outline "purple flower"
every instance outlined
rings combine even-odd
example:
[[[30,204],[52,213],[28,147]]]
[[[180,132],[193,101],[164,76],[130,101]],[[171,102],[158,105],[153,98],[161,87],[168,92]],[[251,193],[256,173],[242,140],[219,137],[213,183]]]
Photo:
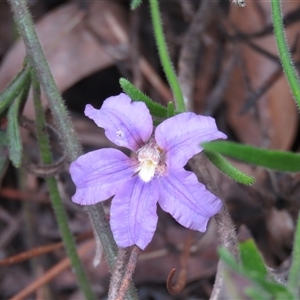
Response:
[[[218,198],[207,190],[203,184],[199,183],[194,173],[184,170],[184,166],[191,157],[202,151],[199,143],[216,139],[225,139],[226,135],[218,131],[213,118],[199,115],[189,112],[179,114],[162,122],[153,132],[152,118],[146,105],[141,102],[133,102],[125,93],[106,99],[99,110],[95,109],[90,105],[86,106],[85,115],[94,120],[97,125],[105,129],[105,133],[109,140],[119,146],[125,147],[133,151],[133,155],[129,157],[117,149],[102,149],[90,152],[80,157],[71,164],[70,172],[77,189],[75,194],[72,198],[73,202],[83,205],[89,205],[106,200],[113,196],[110,213],[110,223],[114,237],[119,247],[126,247],[135,244],[143,250],[153,238],[157,223],[157,201],[163,210],[169,213],[183,226],[204,232],[207,226],[208,220],[220,210],[222,203]]]

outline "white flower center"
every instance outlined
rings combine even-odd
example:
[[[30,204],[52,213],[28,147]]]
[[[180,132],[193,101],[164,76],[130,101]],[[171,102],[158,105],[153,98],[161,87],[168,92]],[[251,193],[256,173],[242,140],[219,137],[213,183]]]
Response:
[[[138,150],[138,156],[137,156],[139,163],[137,169],[138,174],[140,177],[144,182],[148,182],[154,177],[157,166],[159,165],[161,153],[156,143],[151,141],[150,142]]]

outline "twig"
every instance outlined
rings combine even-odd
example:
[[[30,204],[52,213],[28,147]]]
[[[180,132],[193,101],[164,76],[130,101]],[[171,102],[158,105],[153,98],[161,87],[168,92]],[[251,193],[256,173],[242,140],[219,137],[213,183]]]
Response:
[[[211,116],[220,104],[223,98],[222,96],[226,87],[227,87],[230,77],[230,75],[237,61],[237,51],[233,50],[233,47],[230,47],[229,51],[231,52],[230,56],[227,61],[224,65],[223,70],[218,81],[213,89],[206,99],[207,107],[206,105],[205,115],[207,115]]]
[[[282,76],[282,71],[281,67],[278,67],[268,78],[265,82],[261,83],[263,84],[255,90],[251,90],[248,95],[244,104],[239,113],[241,115],[245,114],[248,110],[254,106],[254,105],[265,92],[271,88],[273,84],[275,84],[278,79]]]
[[[214,15],[214,10],[215,4],[213,1],[205,0],[201,1],[201,2],[197,12],[186,34],[181,51],[178,66],[179,67],[178,78],[183,92],[186,109],[188,111],[193,111],[193,98],[194,80],[196,69],[196,60],[198,56],[200,46],[203,39],[203,33],[211,19]]]
[[[149,63],[142,55],[138,60],[138,66],[142,74],[146,77],[149,82],[155,89],[166,103],[169,102],[172,97],[171,93],[169,89]],[[121,26],[116,18],[108,12],[104,16],[106,20],[114,35],[122,45],[126,45],[129,43],[128,36],[124,29]],[[124,47],[113,47],[107,44],[96,32],[87,22],[86,24],[88,29],[93,35],[102,45],[109,55],[113,56],[115,59],[119,59],[124,58],[124,53],[122,52]]]
[[[65,258],[33,282],[27,286],[21,291],[11,298],[10,300],[21,300],[25,299],[33,293],[39,288],[54,279],[57,275],[61,273],[70,266],[70,260],[69,258]],[[94,247],[94,241],[90,241],[78,247],[78,256],[81,257],[83,256]]]
[[[63,243],[61,242],[57,242],[59,243],[55,243],[47,245],[36,247],[13,256],[0,260],[0,267],[18,263],[28,260],[32,258],[40,256],[61,248],[63,247]],[[76,242],[87,238],[88,237],[92,237],[91,232],[88,232],[76,238]]]

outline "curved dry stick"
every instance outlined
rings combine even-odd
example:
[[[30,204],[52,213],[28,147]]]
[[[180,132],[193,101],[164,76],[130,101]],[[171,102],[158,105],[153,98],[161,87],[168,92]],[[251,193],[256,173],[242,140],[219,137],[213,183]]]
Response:
[[[187,272],[186,268],[182,268],[180,271],[178,278],[178,279],[175,285],[172,285],[172,283],[176,270],[174,267],[170,272],[168,276],[166,285],[167,287],[168,292],[172,295],[176,295],[182,291],[186,284],[186,278]]]
[[[190,252],[190,250],[192,242],[192,231],[189,231],[189,233],[185,242],[185,245],[184,250],[181,256],[181,268],[177,281],[174,286],[172,283],[176,270],[174,267],[169,273],[166,284],[168,292],[172,295],[176,295],[182,291],[186,284],[187,278],[187,264]]]

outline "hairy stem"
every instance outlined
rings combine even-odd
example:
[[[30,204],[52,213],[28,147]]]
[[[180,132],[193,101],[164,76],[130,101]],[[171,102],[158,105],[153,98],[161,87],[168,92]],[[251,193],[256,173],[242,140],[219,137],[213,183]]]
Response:
[[[294,66],[292,58],[288,47],[283,25],[283,21],[281,9],[280,0],[271,0],[272,8],[272,13],[275,37],[278,49],[281,62],[287,79],[291,89],[298,108],[300,108],[300,87],[298,75]]]
[[[183,95],[174,69],[170,59],[165,39],[163,32],[162,23],[159,10],[158,0],[149,0],[150,4],[151,13],[154,32],[156,42],[158,49],[160,60],[163,67],[164,72],[167,78],[169,84],[172,90],[173,95],[175,103],[176,109],[181,112],[185,111],[185,107]]]
[[[125,248],[119,248],[117,257],[112,274],[109,290],[108,296],[108,300],[115,300],[117,297],[117,295],[121,285],[125,270],[127,266],[131,248],[129,247]]]
[[[132,281],[132,276],[136,267],[136,266],[140,252],[141,251],[139,247],[135,245],[131,247],[130,255],[124,272],[124,275],[120,284],[120,286],[117,294],[115,299],[113,300],[121,300],[125,299],[125,296]]]
[[[108,224],[107,218],[105,212],[101,203],[99,203],[94,206],[96,207],[88,206],[86,208],[92,220],[95,229],[102,244],[110,269],[113,273],[114,277],[114,268],[116,261],[118,261],[117,257],[118,253],[118,248],[113,238],[109,223]],[[138,298],[137,293],[132,282],[126,295],[126,299],[131,300],[137,300]],[[114,242],[110,243],[111,239]]]
[[[219,239],[222,246],[230,252],[238,261],[239,257],[238,241],[236,232],[235,227],[231,218],[225,204],[223,204],[223,207],[219,213],[215,217]],[[193,157],[190,161],[190,165],[192,169],[196,175],[199,181],[205,184],[206,188],[210,191],[216,195],[221,199],[218,189],[207,167],[207,159],[203,153],[201,153]],[[223,290],[223,272],[224,264],[220,260],[216,276],[216,281],[213,289],[212,294],[210,299],[221,299]]]

